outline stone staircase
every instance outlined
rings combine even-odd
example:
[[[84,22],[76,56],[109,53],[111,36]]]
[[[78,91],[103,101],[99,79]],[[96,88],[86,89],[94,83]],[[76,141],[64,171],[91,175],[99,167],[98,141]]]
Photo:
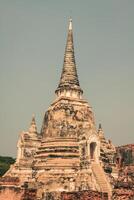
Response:
[[[112,189],[109,182],[108,181],[106,177],[105,173],[103,169],[100,165],[99,163],[94,163],[93,161],[92,166],[92,170],[95,177],[101,189],[101,192],[105,192],[108,193],[108,199],[110,200],[112,195]]]

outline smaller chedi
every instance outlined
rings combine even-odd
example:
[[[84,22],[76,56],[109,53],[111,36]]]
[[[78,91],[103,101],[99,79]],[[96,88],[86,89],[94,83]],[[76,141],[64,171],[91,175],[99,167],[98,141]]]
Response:
[[[40,134],[39,132],[38,134],[34,115],[29,130],[20,134],[17,146],[18,150],[16,162],[10,168],[0,181],[0,200],[6,199],[11,200],[31,199],[40,200],[54,200],[75,199],[75,197],[79,195],[83,200],[87,198],[99,200],[100,199],[112,199],[113,179],[117,179],[118,175],[118,172],[115,160],[116,150],[113,144],[105,139],[101,124],[99,127],[98,132],[96,129],[94,115],[91,107],[83,96],[83,91],[80,86],[76,66],[74,51],[72,21],[70,18],[69,23],[67,40],[64,57],[63,67],[59,84],[55,92],[56,94],[56,98],[45,113]]]
[[[21,132],[20,135],[17,146],[17,158],[15,164],[13,164],[4,176],[19,177],[19,180],[23,183],[29,180],[30,179],[32,179],[33,170],[32,169],[34,159],[34,155],[35,155],[38,148],[40,144],[41,139],[41,135],[37,133],[37,129],[35,119],[35,117],[33,116],[29,130],[26,132]]]

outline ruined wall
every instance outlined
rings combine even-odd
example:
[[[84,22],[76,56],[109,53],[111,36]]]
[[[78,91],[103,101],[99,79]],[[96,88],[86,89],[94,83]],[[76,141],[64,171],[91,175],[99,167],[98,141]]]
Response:
[[[4,187],[0,186],[0,200],[36,200],[36,190],[34,189],[27,189],[19,187],[7,187],[9,186]]]
[[[134,144],[130,144],[128,145],[120,146],[116,148],[117,151],[116,160],[120,166],[125,165],[134,165]]]
[[[105,193],[101,193],[96,191],[92,191],[88,190],[89,191],[83,191],[77,192],[67,193],[63,192],[61,195],[61,199],[64,200],[108,200],[108,195]]]
[[[23,191],[22,192],[20,188],[12,187],[1,187],[0,185],[0,200],[22,200],[22,196],[24,192]]]
[[[12,186],[13,187],[9,186],[0,186],[0,200],[36,200],[36,189],[25,188]]]
[[[15,177],[11,177],[7,176],[8,177],[4,177],[0,178],[0,200],[36,200],[36,198],[37,190],[33,188],[28,188],[28,184],[24,183],[24,185],[20,185],[20,181],[19,178]]]
[[[49,192],[44,194],[44,196],[43,200],[108,200],[108,196],[107,193],[97,192],[98,191],[85,190],[87,191],[71,192],[61,192],[61,193],[59,192],[55,193],[57,192],[53,192],[49,193]]]
[[[129,189],[127,189],[121,188],[123,189],[116,189],[113,191],[113,195],[112,200],[133,200],[134,198],[134,191]]]
[[[113,199],[114,200],[130,200],[134,199],[134,166],[130,165],[128,166],[124,166],[119,168],[118,179],[114,182]]]

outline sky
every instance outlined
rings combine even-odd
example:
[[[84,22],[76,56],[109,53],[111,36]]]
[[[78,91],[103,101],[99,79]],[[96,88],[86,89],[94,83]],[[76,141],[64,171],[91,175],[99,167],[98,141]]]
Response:
[[[0,0],[0,155],[11,156],[16,157],[17,148],[16,146],[19,135],[22,130],[28,131],[33,113],[35,113],[38,130],[40,132],[44,114],[55,98],[55,91],[58,85],[63,64],[63,59],[67,34],[68,21],[70,16],[72,17],[74,38],[75,54],[79,79],[81,87],[84,91],[84,97],[92,107],[95,116],[96,128],[98,128],[98,124],[101,122],[106,138],[112,140],[113,144],[117,146],[130,143],[134,143],[134,47],[134,0],[117,0],[91,0],[52,0]]]

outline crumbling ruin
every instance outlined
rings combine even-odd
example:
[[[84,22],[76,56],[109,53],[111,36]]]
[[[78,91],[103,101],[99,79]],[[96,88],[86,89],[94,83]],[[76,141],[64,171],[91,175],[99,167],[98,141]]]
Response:
[[[114,191],[113,195],[117,197],[117,183],[119,178],[118,173],[121,173],[117,163],[118,160],[115,147],[111,142],[106,140],[101,125],[99,127],[98,133],[95,126],[95,121],[92,109],[88,102],[83,97],[83,91],[80,86],[77,73],[74,52],[72,22],[70,18],[69,24],[67,41],[64,58],[63,68],[60,81],[58,87],[55,92],[56,94],[56,98],[45,113],[40,134],[37,131],[35,119],[33,116],[29,131],[21,133],[19,139],[17,147],[18,148],[17,161],[11,166],[9,170],[0,181],[0,200],[7,199],[11,200],[16,199],[21,200],[25,199],[48,200],[73,200],[77,199],[81,200],[92,199],[96,200],[103,199],[112,199],[112,190]]]

